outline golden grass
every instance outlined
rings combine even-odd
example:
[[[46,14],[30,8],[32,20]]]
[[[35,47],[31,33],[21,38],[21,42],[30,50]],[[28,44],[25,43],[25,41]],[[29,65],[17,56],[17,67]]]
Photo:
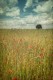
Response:
[[[53,62],[52,64],[53,56],[53,38],[52,33],[53,35],[53,30],[0,30],[0,80],[52,80],[53,78]]]

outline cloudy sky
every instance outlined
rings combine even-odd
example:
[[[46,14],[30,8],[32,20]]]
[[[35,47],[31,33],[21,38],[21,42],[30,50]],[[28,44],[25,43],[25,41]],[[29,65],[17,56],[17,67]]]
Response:
[[[0,0],[0,28],[18,28],[22,29],[20,28],[25,29],[34,29],[37,24],[41,24],[43,28],[44,29],[49,28],[53,28],[53,0]]]

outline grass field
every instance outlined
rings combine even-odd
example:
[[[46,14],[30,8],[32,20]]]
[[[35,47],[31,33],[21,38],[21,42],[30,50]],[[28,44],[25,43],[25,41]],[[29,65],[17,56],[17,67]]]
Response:
[[[46,29],[48,30],[34,30],[36,29],[32,30],[10,30],[0,29],[0,80],[53,80],[53,38],[52,33],[53,35],[53,30],[49,29],[51,30]]]

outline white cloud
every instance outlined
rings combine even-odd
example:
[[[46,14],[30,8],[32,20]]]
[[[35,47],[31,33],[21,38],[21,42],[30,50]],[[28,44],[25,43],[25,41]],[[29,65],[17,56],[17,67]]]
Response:
[[[11,7],[16,5],[18,2],[18,0],[6,0],[0,0],[0,7],[4,7],[3,8],[7,6],[11,6]],[[8,1],[8,5],[7,2],[7,1]]]
[[[27,0],[25,7],[26,8],[30,7],[31,5],[32,7],[33,0]]]
[[[27,8],[28,8],[32,6],[33,8],[36,4],[37,6],[38,0],[27,0],[25,6],[23,10],[25,13],[26,9]],[[33,4],[33,2],[34,2],[34,3]]]
[[[11,10],[9,8],[13,9],[16,6],[16,4],[18,4],[18,0],[0,0],[0,14],[3,14],[4,13],[5,16],[6,11]],[[10,14],[13,15],[13,14],[16,15],[16,13],[18,14],[19,13],[19,10],[16,12],[15,9],[14,10],[15,12],[12,13],[7,13],[7,15],[10,15]],[[7,1],[9,2],[7,3]],[[17,12],[18,12],[18,13]]]
[[[51,11],[51,10],[53,6],[53,1],[51,0],[45,2],[41,4],[40,4],[34,9],[32,10],[35,12],[39,12],[37,13],[42,12],[47,12]]]
[[[53,27],[52,25],[53,21],[52,17],[53,13],[53,12],[51,12],[47,14],[47,11],[48,13],[51,9],[53,5],[52,4],[52,0],[48,0],[50,1],[43,2],[43,5],[42,3],[37,6],[37,7],[33,10],[39,14],[35,15],[31,15],[33,14],[23,17],[25,18],[21,18],[19,17],[20,13],[20,9],[17,7],[13,7],[9,8],[8,6],[4,7],[4,10],[1,8],[0,9],[0,14],[3,14],[4,11],[6,12],[6,16],[10,16],[14,18],[13,19],[1,20],[0,23],[0,28],[25,28],[29,29],[32,28],[30,29],[35,28],[36,25],[38,24],[42,24],[44,28],[48,28],[48,26],[51,27],[52,26]],[[33,5],[33,0],[27,0],[27,1],[25,5],[25,11],[27,7],[28,8]],[[15,5],[17,1],[18,0],[8,0],[11,2],[9,4]],[[38,2],[38,0],[35,0],[35,2]],[[3,1],[4,1],[5,0],[3,0]]]
[[[20,15],[20,9],[16,7],[12,7],[14,8],[9,9],[7,13],[6,11],[6,16],[10,16],[13,17],[14,16],[15,17],[19,15]]]
[[[52,24],[53,23],[53,19],[48,18],[50,19],[46,20],[40,21],[40,23],[45,24]]]
[[[26,5],[25,3],[25,8],[29,8],[29,7],[33,6],[33,1],[37,3],[38,3],[38,0],[27,0]]]
[[[4,12],[2,8],[0,8],[0,14],[3,14]]]
[[[49,14],[45,13],[40,13],[42,14],[37,15],[36,23],[39,24],[44,24],[42,25],[51,24],[53,23],[52,15],[51,17]]]
[[[53,1],[52,0],[48,0],[48,1],[40,3],[34,10],[33,8],[33,11],[38,13],[37,16],[38,14],[38,19],[36,20],[38,25],[38,23],[45,25],[52,25],[53,21],[53,17],[52,19],[53,15],[53,13],[52,9],[53,5]]]
[[[19,1],[17,0],[9,0],[10,3],[17,3]]]
[[[18,2],[18,0],[9,0],[9,5],[13,6],[17,4]]]
[[[53,21],[52,16],[48,15],[50,14],[44,13],[40,13],[42,14],[37,14],[36,16],[32,15],[29,15],[22,19],[23,21],[24,23],[25,21],[25,27],[28,27],[26,26],[27,24],[29,28],[30,25],[32,29],[33,28],[38,24],[42,24],[43,26],[45,28],[49,28],[47,27],[49,26],[45,27],[44,26],[45,25],[51,25],[49,27],[52,26]]]
[[[29,15],[26,17],[25,18],[26,23],[28,23],[31,24],[29,23],[33,24],[35,22],[36,18],[36,17],[32,15]]]
[[[40,24],[44,24],[42,23],[47,20],[47,19],[51,17],[46,13],[42,13],[40,14],[35,15],[37,16],[31,15],[29,15],[24,18],[23,17],[24,21],[28,24],[37,24],[41,22],[42,21],[44,21]]]
[[[33,0],[27,0],[27,1],[23,10],[24,10],[25,13],[26,9],[27,8],[28,8],[32,6],[33,2]]]
[[[37,14],[36,16],[32,15],[28,15],[25,19],[26,23],[33,24],[37,24],[41,22],[43,22],[40,24],[44,24],[44,21],[47,22],[46,20],[48,20],[48,18],[52,19],[52,18],[49,14],[45,13],[40,13],[42,14]],[[51,22],[51,21],[50,20],[50,22]]]
[[[46,29],[47,28],[52,28],[53,26],[52,25],[53,21],[52,16],[48,15],[50,14],[44,13],[40,13],[42,14],[37,14],[36,16],[32,15],[29,16],[29,15],[23,18],[18,17],[14,17],[13,19],[6,20],[2,20],[0,23],[0,27],[7,28],[14,28],[27,29],[34,29],[37,24],[42,24],[42,27]]]

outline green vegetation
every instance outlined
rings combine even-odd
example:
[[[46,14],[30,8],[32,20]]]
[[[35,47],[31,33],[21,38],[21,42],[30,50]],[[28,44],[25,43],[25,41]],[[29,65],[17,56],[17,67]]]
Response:
[[[52,33],[53,35],[53,30],[40,30],[42,29],[38,30],[18,30],[20,29],[16,30],[6,30],[8,29],[4,30],[0,29],[0,80],[53,80],[53,62],[52,64],[53,58],[53,38]]]

